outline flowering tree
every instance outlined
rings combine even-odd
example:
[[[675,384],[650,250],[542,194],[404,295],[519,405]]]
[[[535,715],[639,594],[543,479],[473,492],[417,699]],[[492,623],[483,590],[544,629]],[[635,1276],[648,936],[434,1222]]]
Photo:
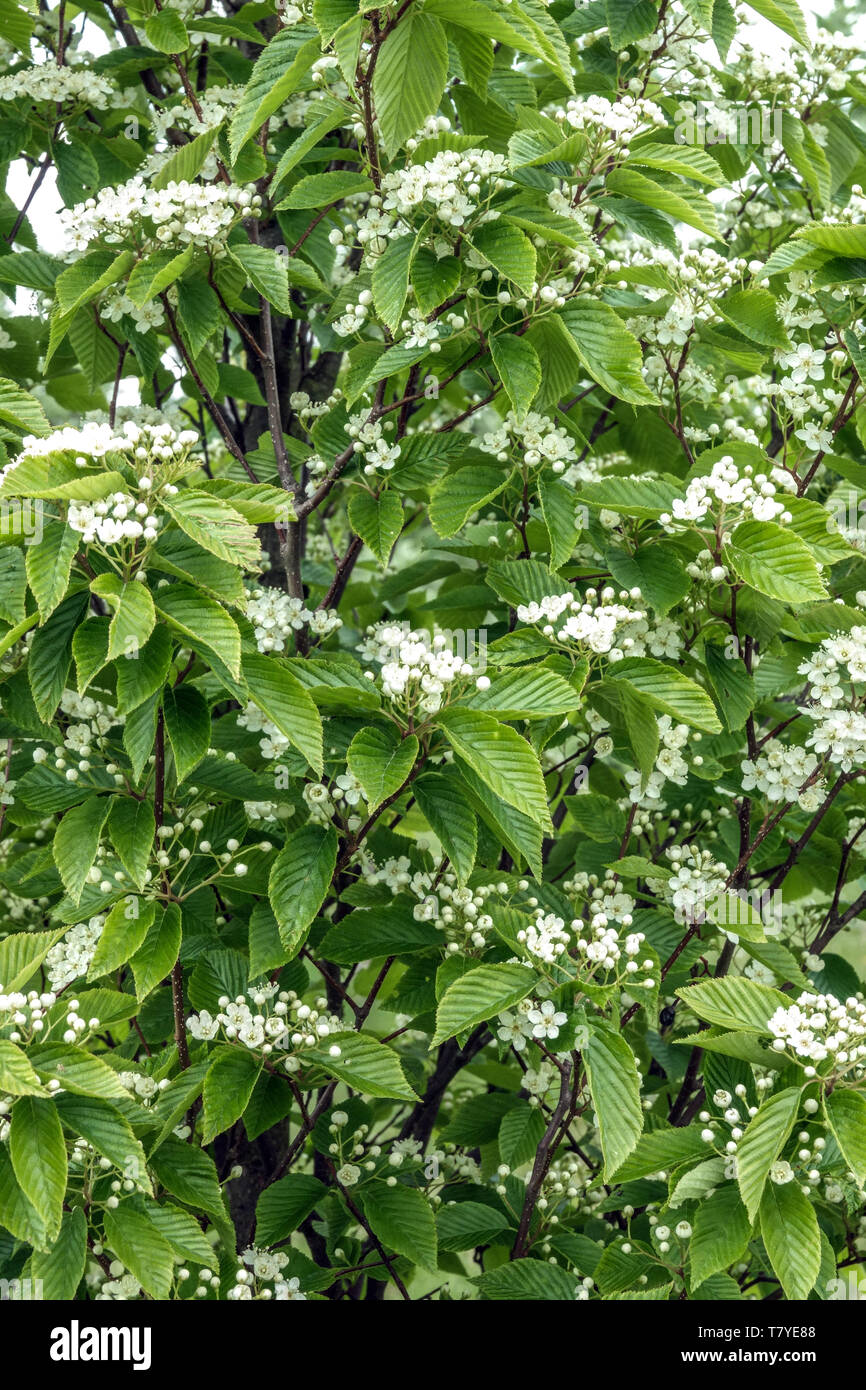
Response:
[[[866,581],[858,489],[866,471],[863,301],[866,78],[855,47],[824,34],[811,44],[795,0],[753,0],[778,35],[771,59],[752,47],[731,0],[395,0],[62,2],[33,15],[3,0],[3,157],[30,166],[29,193],[1,205],[0,736],[3,742],[0,872],[0,1276],[40,1281],[44,1298],[806,1299],[831,1297],[838,1269],[860,1261],[866,1154],[866,1009],[851,934],[866,906]],[[46,251],[45,196],[56,178],[63,251]]]

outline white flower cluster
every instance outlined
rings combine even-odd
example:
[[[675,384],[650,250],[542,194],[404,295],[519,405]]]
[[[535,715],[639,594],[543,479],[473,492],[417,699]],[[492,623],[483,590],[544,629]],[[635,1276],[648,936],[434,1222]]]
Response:
[[[64,937],[49,950],[45,959],[46,972],[52,989],[57,992],[86,974],[93,958],[103,930],[105,917],[99,915],[71,927]]]
[[[527,1040],[552,1041],[558,1037],[560,1030],[567,1020],[566,1013],[557,1009],[553,1001],[548,999],[541,1002],[528,997],[518,1003],[513,1011],[506,1011],[498,1016],[497,1037],[518,1052],[524,1050]]]
[[[516,456],[531,467],[549,461],[555,474],[562,474],[576,458],[575,443],[564,427],[556,425],[552,419],[530,410],[521,422],[511,411],[497,430],[485,434],[478,442],[484,451],[495,455],[500,462],[508,462]]]
[[[411,883],[413,878],[410,861],[407,856],[390,857],[378,865],[370,855],[359,849],[356,858],[360,865],[364,882],[371,886],[384,885],[395,895]]]
[[[410,878],[411,891],[420,899],[413,908],[414,920],[433,923],[442,930],[448,943],[447,950],[449,954],[456,954],[463,950],[481,949],[487,944],[488,936],[493,928],[493,917],[485,909],[488,898],[495,894],[503,895],[508,893],[508,885],[504,883],[482,885],[474,887],[460,886],[455,874],[449,871],[436,883],[432,875],[417,873]]]
[[[713,466],[710,473],[690,480],[683,498],[674,499],[671,514],[662,514],[659,519],[661,525],[669,532],[675,531],[679,525],[686,525],[704,520],[708,513],[726,512],[731,509],[760,521],[776,520],[787,523],[792,519],[784,501],[777,500],[777,492],[796,493],[796,481],[784,470],[774,466],[768,467],[768,473],[755,473],[751,465],[744,465],[741,472],[731,456],[725,454]]]
[[[745,791],[759,790],[771,802],[796,802],[803,811],[812,812],[820,805],[825,789],[823,781],[814,779],[819,760],[816,755],[797,745],[786,745],[777,739],[771,739],[763,747],[754,761],[748,759],[741,761],[742,785]]]
[[[787,1008],[780,1006],[766,1025],[774,1038],[773,1049],[779,1052],[791,1051],[798,1058],[808,1059],[810,1065],[805,1068],[807,1076],[816,1075],[816,1064],[831,1063],[824,1071],[844,1072],[854,1068],[861,1071],[866,1060],[866,1006],[862,995],[852,996],[842,1002],[833,995],[804,992]]]
[[[798,672],[807,678],[810,688],[810,704],[801,707],[801,712],[814,723],[814,729],[807,739],[807,745],[846,772],[866,763],[866,716],[859,707],[858,693],[852,688],[848,697],[842,682],[847,681],[852,686],[866,682],[866,626],[855,626],[847,633],[838,633],[826,638],[812,655],[798,666]]]
[[[157,245],[207,246],[212,250],[223,249],[229,231],[239,219],[261,215],[261,196],[253,189],[220,183],[204,184],[172,181],[160,190],[150,187],[139,174],[123,184],[100,190],[97,196],[62,212],[61,217],[73,248],[81,251],[98,239],[108,244],[120,244],[144,224],[152,224]]]
[[[335,610],[309,610],[301,600],[274,588],[257,588],[247,603],[247,615],[254,626],[257,645],[260,652],[265,653],[286,651],[293,633],[307,626],[315,635],[324,637],[342,626],[342,621]]]
[[[377,420],[370,419],[368,412],[361,412],[349,417],[346,433],[355,441],[354,447],[356,455],[367,460],[364,469],[365,475],[372,475],[378,472],[391,472],[400,456],[400,443],[389,444],[385,438],[382,423]]]
[[[626,769],[625,779],[630,788],[629,798],[634,804],[644,807],[658,805],[665,781],[669,781],[684,787],[688,778],[688,765],[681,753],[689,738],[690,731],[687,725],[674,723],[669,715],[663,715],[658,718],[659,748],[654,768],[650,773],[645,790],[641,791],[642,775],[638,769]]]
[[[265,715],[257,705],[251,703],[237,715],[237,726],[262,735],[259,744],[262,757],[269,761],[280,758],[289,747],[289,741]]]
[[[603,96],[593,94],[569,99],[565,108],[556,112],[557,118],[563,120],[573,129],[583,131],[591,135],[600,134],[608,139],[612,136],[615,142],[627,146],[635,135],[648,127],[661,127],[667,124],[665,114],[657,104],[648,99],[627,94],[614,102]]]
[[[58,66],[54,61],[34,65],[0,77],[0,101],[13,101],[23,97],[34,103],[59,104],[72,103],[103,110],[108,109],[117,104],[118,99],[111,84],[102,76],[85,67]]]
[[[611,586],[598,593],[594,588],[587,588],[583,604],[570,593],[545,596],[541,601],[517,606],[517,616],[520,621],[530,624],[540,624],[544,634],[566,644],[573,642],[586,646],[594,653],[607,654],[612,661],[623,659],[626,642],[616,645],[617,630],[646,619],[645,611],[631,609],[616,601],[617,593]],[[619,599],[639,599],[641,595],[639,588],[619,591]],[[568,615],[560,627],[555,626],[564,614]]]
[[[89,503],[71,501],[68,506],[67,524],[75,531],[81,534],[85,543],[99,542],[106,547],[141,538],[148,542],[156,539],[160,525],[160,519],[147,503],[139,500],[126,493],[119,491],[105,498]]]
[[[233,1301],[267,1300],[284,1301],[306,1301],[306,1296],[300,1289],[300,1277],[285,1278],[282,1272],[290,1257],[285,1252],[276,1250],[263,1250],[252,1247],[242,1252],[241,1259],[247,1268],[238,1270],[235,1284],[226,1297]],[[289,11],[297,7],[287,6]]]
[[[199,437],[196,431],[175,429],[168,420],[142,421],[126,420],[119,431],[101,421],[86,421],[80,427],[65,426],[41,437],[28,435],[23,439],[21,451],[14,462],[4,470],[4,477],[22,460],[32,458],[44,458],[59,454],[71,455],[76,466],[84,468],[115,453],[123,454],[132,466],[145,466],[149,472],[158,464],[183,464]],[[148,491],[153,484],[149,478],[146,483],[139,483],[143,490]]]
[[[662,658],[677,659],[681,653],[684,639],[681,626],[671,618],[662,618],[653,623],[645,619],[634,624],[629,630],[629,637],[622,643],[630,657],[644,656],[648,651],[653,657]]]
[[[27,1043],[35,1041],[46,1041],[56,1028],[66,1042],[74,1042],[90,1027],[98,1027],[98,1019],[85,1020],[77,1013],[81,1003],[76,999],[63,1000],[65,1015],[53,1020],[46,1031],[46,1014],[57,1002],[57,994],[52,990],[40,993],[34,990],[25,993],[18,991],[4,993],[0,984],[0,1029],[12,1028],[5,1036],[13,1043]],[[58,1093],[62,1088],[59,1080],[48,1081],[48,1090]],[[8,1114],[9,1103],[0,1100],[0,1116]],[[6,1137],[0,1132],[0,1138]]]
[[[383,693],[407,711],[418,709],[424,714],[434,714],[441,708],[454,683],[474,676],[473,666],[460,653],[449,649],[447,636],[438,630],[431,634],[423,629],[410,629],[404,624],[386,621],[367,627],[365,639],[358,649],[363,657],[381,664],[379,676]],[[374,671],[367,671],[365,676],[372,681],[376,679]]]
[[[275,1051],[290,1054],[281,1059],[288,1072],[297,1071],[301,1064],[300,1051],[322,1045],[330,1037],[347,1032],[346,1025],[338,1018],[326,1012],[327,1000],[317,1000],[314,1007],[304,1003],[294,991],[278,991],[277,984],[266,983],[251,987],[247,995],[238,995],[235,1000],[223,995],[219,1000],[219,1010],[214,1017],[205,1009],[187,1019],[187,1029],[196,1041],[209,1041],[217,1037],[222,1029],[226,1039],[268,1056]],[[329,1049],[331,1056],[340,1056],[340,1046],[334,1042]]]
[[[690,923],[703,920],[709,907],[724,893],[729,871],[724,864],[715,860],[711,852],[699,849],[694,843],[682,846],[674,845],[667,850],[667,856],[674,868],[670,878],[664,882],[647,878],[648,885],[655,891],[662,891],[673,907],[678,920]]]
[[[438,219],[450,226],[460,228],[473,216],[483,195],[483,182],[493,179],[491,192],[504,185],[501,176],[507,172],[508,163],[503,155],[476,148],[463,151],[442,150],[426,163],[413,165],[386,174],[382,182],[382,206],[386,212],[405,218],[419,209],[433,211]],[[371,199],[371,206],[375,209],[378,200]]]

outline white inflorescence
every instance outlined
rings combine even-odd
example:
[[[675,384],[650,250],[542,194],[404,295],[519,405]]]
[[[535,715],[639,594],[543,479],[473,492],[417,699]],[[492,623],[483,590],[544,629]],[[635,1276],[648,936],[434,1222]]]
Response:
[[[460,152],[447,150],[438,152],[430,161],[386,174],[382,182],[382,206],[386,212],[402,217],[410,215],[423,206],[433,211],[440,220],[453,227],[462,227],[475,211],[482,196],[482,181],[497,178],[508,171],[508,163],[504,155],[475,148]],[[378,200],[371,199],[371,205],[375,208]],[[359,240],[365,230],[361,225]]]
[[[86,974],[94,955],[101,936],[105,920],[100,914],[70,928],[62,940],[51,947],[45,959],[46,970],[52,990],[57,991]]]
[[[771,802],[797,802],[804,811],[814,811],[821,804],[825,789],[823,781],[814,779],[806,786],[817,769],[819,760],[816,755],[797,745],[787,746],[777,739],[770,739],[754,761],[748,759],[741,761],[742,785],[745,791],[759,790]]]
[[[866,626],[855,626],[847,633],[839,633],[827,638],[798,668],[798,672],[806,677],[810,687],[810,703],[801,707],[801,713],[814,722],[814,727],[806,742],[820,756],[847,772],[866,763],[866,716],[859,707],[859,694],[853,687],[866,681]]]
[[[750,464],[740,469],[729,454],[716,461],[708,474],[694,478],[689,483],[684,497],[674,499],[671,514],[662,514],[659,519],[662,526],[671,533],[679,526],[705,521],[709,514],[715,515],[722,509],[763,521],[774,520],[788,523],[792,518],[785,501],[778,499],[777,493],[796,493],[796,481],[784,470],[773,466],[768,473],[756,473]]]
[[[119,103],[119,98],[106,79],[88,68],[60,66],[52,62],[32,66],[0,78],[0,100],[11,101],[25,96],[35,103],[56,103],[75,102],[97,109],[107,109]]]
[[[315,635],[323,637],[342,626],[342,621],[335,610],[309,610],[302,599],[292,597],[277,589],[260,589],[254,591],[247,605],[247,614],[254,627],[258,650],[263,653],[286,651],[293,634],[307,625]]]
[[[773,1049],[780,1052],[789,1051],[811,1063],[831,1062],[831,1070],[845,1070],[863,1063],[866,1058],[866,1006],[861,997],[849,997],[843,1003],[831,994],[824,995],[805,992],[787,1008],[780,1006],[768,1022],[768,1028],[774,1038]],[[807,1074],[814,1074],[815,1067],[807,1067]]]
[[[157,243],[201,246],[222,247],[232,226],[241,218],[260,215],[261,197],[253,189],[220,183],[204,184],[171,181],[164,189],[153,189],[138,175],[123,184],[103,189],[97,195],[60,214],[74,249],[84,250],[92,241],[101,240],[108,244],[119,244],[143,223],[151,223]]]
[[[379,677],[384,695],[407,707],[416,706],[425,714],[434,714],[441,708],[450,687],[459,679],[472,677],[475,673],[471,664],[460,654],[449,649],[447,636],[438,631],[431,634],[425,630],[408,630],[402,624],[383,622],[367,628],[365,640],[358,648],[363,657],[381,664]],[[369,678],[375,679],[374,673],[368,672]]]
[[[594,589],[586,589],[586,601],[582,603],[570,593],[545,596],[540,601],[518,606],[516,615],[520,621],[541,626],[544,634],[565,643],[574,642],[587,646],[593,652],[609,655],[611,660],[621,659],[625,654],[622,648],[616,645],[617,628],[644,620],[646,615],[643,611],[630,609],[615,601],[617,593],[611,588],[605,588],[598,596]],[[640,589],[619,592],[620,599],[640,598]],[[566,613],[568,615],[560,627],[555,626]]]
[[[500,462],[508,462],[516,452],[527,465],[534,466],[544,462],[551,462],[553,472],[560,474],[576,459],[577,453],[574,441],[564,428],[540,413],[531,411],[520,421],[510,411],[499,428],[482,436],[478,443],[483,450],[496,456]]]
[[[658,717],[659,749],[654,768],[649,775],[645,789],[641,791],[642,773],[634,769],[627,769],[624,777],[630,788],[629,796],[631,801],[637,805],[646,806],[658,803],[665,781],[671,781],[680,786],[684,786],[688,778],[688,766],[681,752],[689,737],[688,725],[674,723],[668,714]]]

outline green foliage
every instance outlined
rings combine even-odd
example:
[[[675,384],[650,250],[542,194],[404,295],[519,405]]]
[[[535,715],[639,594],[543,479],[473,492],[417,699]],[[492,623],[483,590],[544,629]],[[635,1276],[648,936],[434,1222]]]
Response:
[[[808,26],[795,0],[752,3],[785,53],[767,63],[728,0],[561,0],[253,3],[32,9],[2,0],[3,165],[31,171],[33,195],[2,209],[0,360],[0,1280],[39,1279],[46,1299],[197,1300],[816,1301],[859,1254],[866,1173],[863,970],[866,590],[861,493],[865,471],[866,68],[856,48]]]

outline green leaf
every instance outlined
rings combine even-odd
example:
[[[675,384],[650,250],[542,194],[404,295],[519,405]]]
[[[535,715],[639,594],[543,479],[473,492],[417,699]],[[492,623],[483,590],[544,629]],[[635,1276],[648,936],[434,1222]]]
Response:
[[[769,1020],[779,1007],[787,1007],[789,1001],[780,991],[756,981],[741,977],[730,976],[720,979],[694,983],[677,990],[677,994],[698,1017],[723,1027],[769,1034]]]
[[[450,537],[458,532],[472,513],[498,495],[506,485],[510,476],[510,469],[484,464],[477,465],[473,464],[446,475],[433,490],[429,510],[429,519],[435,531],[442,537]]]
[[[837,1089],[824,1096],[824,1107],[828,1122],[844,1160],[854,1174],[856,1183],[862,1187],[866,1181],[866,1098],[858,1091]]]
[[[170,1245],[143,1213],[135,1209],[128,1203],[123,1203],[115,1210],[106,1211],[104,1221],[105,1243],[118,1259],[133,1275],[145,1291],[157,1300],[167,1300],[170,1293],[173,1272],[174,1256]]]
[[[156,607],[173,629],[178,632],[192,648],[224,664],[231,676],[237,680],[240,675],[241,651],[240,633],[234,621],[221,605],[185,584],[175,584],[158,592]]]
[[[751,340],[764,346],[783,349],[789,346],[788,336],[779,318],[776,298],[770,291],[759,287],[751,287],[747,289],[734,291],[715,301],[718,312],[730,323]]]
[[[488,787],[507,804],[521,810],[549,833],[551,825],[544,779],[537,757],[529,745],[514,729],[479,711],[453,707],[440,713],[436,719],[455,753],[466,762]]]
[[[119,1111],[105,1100],[69,1094],[60,1094],[55,1102],[62,1124],[84,1139],[121,1171],[123,1177],[133,1181],[146,1192],[152,1191],[146,1168],[145,1154],[129,1123]]]
[[[630,165],[613,170],[606,180],[607,189],[692,226],[717,240],[719,232],[714,206],[705,195],[695,190],[692,185],[660,171],[652,178],[638,171]]]
[[[182,932],[180,908],[173,903],[163,908],[159,908],[143,942],[130,960],[138,999],[142,1002],[170,972],[177,960],[180,949]]]
[[[735,731],[743,727],[756,702],[753,677],[747,672],[742,660],[735,656],[728,657],[724,648],[707,643],[704,649],[704,656],[709,680],[716,698],[718,710],[728,730]]]
[[[815,1209],[796,1181],[783,1184],[767,1183],[760,1206],[761,1234],[773,1269],[780,1281],[787,1300],[805,1300],[816,1283],[821,1264],[820,1234]]]
[[[383,490],[378,497],[362,489],[354,489],[351,494],[348,507],[349,522],[353,530],[364,542],[384,567],[388,564],[393,548],[402,531],[404,518],[402,501],[395,491]]]
[[[381,46],[373,77],[373,95],[377,117],[386,148],[392,153],[425,124],[427,118],[436,113],[446,84],[448,59],[445,30],[438,19],[422,10],[413,8],[403,15]]]
[[[202,1144],[207,1145],[218,1135],[228,1129],[243,1115],[261,1070],[261,1060],[253,1053],[239,1046],[222,1048],[215,1056],[205,1078],[203,1090],[203,1115]]]
[[[725,561],[743,581],[761,593],[785,603],[803,603],[827,598],[827,590],[821,578],[819,567],[807,545],[789,528],[770,521],[746,521],[737,526],[729,543],[722,548]]]
[[[382,802],[399,791],[412,771],[419,749],[418,739],[411,734],[401,739],[393,724],[386,727],[368,726],[357,733],[348,748],[347,759],[349,770],[363,786],[370,811],[376,810]]]
[[[712,702],[704,690],[677,668],[649,658],[627,658],[609,667],[607,673],[608,678],[616,682],[625,681],[645,700],[655,708],[677,720],[708,733],[721,732],[721,725]]]
[[[323,765],[323,733],[321,717],[312,698],[284,663],[272,656],[247,653],[243,659],[243,672],[251,699],[309,763],[316,773],[321,776]]]
[[[307,175],[300,179],[278,206],[280,210],[309,210],[325,207],[357,194],[372,191],[373,185],[366,176],[349,170],[337,170],[324,173]]]
[[[502,277],[511,281],[526,294],[531,293],[536,274],[536,251],[531,241],[517,225],[503,218],[495,221],[484,223],[473,232],[471,241],[474,247]]]
[[[152,47],[163,53],[174,54],[185,52],[190,42],[186,28],[178,12],[170,8],[163,8],[145,20],[145,31],[148,42]]]
[[[308,823],[291,834],[271,867],[268,894],[280,931],[280,937],[291,959],[299,952],[306,938],[310,925],[318,913],[329,891],[336,863],[338,840],[334,828]]]
[[[749,7],[807,48],[812,48],[803,14],[796,0],[745,0]]]
[[[193,247],[189,246],[179,253],[170,248],[161,248],[136,263],[129,276],[125,292],[135,305],[143,306],[158,296],[180,279],[193,260]]]
[[[436,1028],[431,1047],[459,1033],[463,1033],[518,1003],[532,991],[536,983],[535,974],[522,964],[481,964],[450,984],[441,998],[437,1011]]]
[[[0,1039],[0,1090],[10,1095],[26,1095],[45,1096],[46,1090],[24,1052],[14,1043],[6,1039]]]
[[[528,340],[515,334],[500,334],[490,338],[490,350],[493,362],[518,419],[524,418],[541,385],[542,371],[538,354]]]
[[[445,1205],[439,1211],[436,1222],[439,1248],[445,1251],[459,1252],[471,1250],[479,1246],[491,1244],[508,1229],[508,1220],[498,1209],[481,1202],[461,1201],[449,1206]],[[538,1112],[532,1111],[536,1117]]]
[[[0,378],[0,422],[12,425],[28,434],[42,436],[48,433],[50,427],[43,408],[36,398],[13,381],[6,378]]]
[[[801,1088],[792,1086],[769,1098],[750,1121],[739,1144],[737,1155],[737,1178],[741,1196],[750,1218],[754,1222],[760,1206],[772,1163],[778,1158],[796,1120],[801,1098]]]
[[[541,476],[538,481],[538,492],[544,521],[550,541],[550,561],[553,572],[561,569],[570,559],[582,529],[577,519],[575,491],[560,479]]]
[[[229,252],[231,258],[244,272],[247,278],[256,290],[261,295],[282,315],[289,316],[291,312],[286,258],[273,249],[253,244],[241,244],[232,245]]]
[[[455,291],[460,281],[460,265],[456,258],[449,256],[438,258],[430,248],[423,246],[418,248],[412,263],[411,276],[417,306],[424,315],[428,315],[445,302]]]
[[[115,795],[112,800],[107,825],[109,835],[124,868],[138,889],[144,888],[146,871],[149,861],[155,833],[155,824],[153,808],[150,802]]]
[[[0,942],[0,983],[7,994],[21,990],[29,981],[41,964],[50,949],[66,933],[66,926],[54,930],[38,932],[14,932]]]
[[[471,709],[479,709],[500,719],[511,720],[526,719],[530,720],[543,719],[567,713],[578,705],[579,699],[573,686],[561,675],[543,667],[524,667],[512,669],[494,677],[487,689],[473,691],[462,699]]]
[[[395,335],[400,329],[404,306],[408,290],[410,266],[417,239],[413,233],[388,242],[386,248],[376,261],[372,272],[371,283],[374,304],[377,314]]]
[[[608,1028],[592,1027],[582,1053],[597,1119],[604,1162],[604,1181],[621,1167],[635,1147],[643,1131],[643,1112],[640,1095],[640,1080],[634,1055],[624,1037]]]
[[[46,1301],[72,1301],[84,1274],[87,1257],[87,1221],[83,1208],[76,1207],[64,1213],[58,1237],[47,1251],[35,1250],[29,1262],[29,1276],[41,1290],[41,1298]]]
[[[36,709],[41,719],[46,723],[51,719],[63,694],[71,661],[72,636],[87,607],[87,596],[76,593],[63,600],[46,621],[34,634],[30,644],[27,670],[30,687]]]
[[[445,769],[442,773],[428,774],[418,780],[413,788],[418,807],[439,840],[461,884],[465,884],[474,866],[477,850],[478,833],[476,817],[461,795],[452,775]]]
[[[207,753],[211,737],[211,723],[210,712],[207,702],[200,691],[188,685],[166,687],[162,702],[166,730],[174,760],[177,784],[184,781]]]
[[[65,595],[73,562],[80,538],[78,533],[64,523],[49,520],[44,523],[41,538],[26,548],[26,566],[27,580],[35,598],[43,622],[51,614]]]
[[[61,1226],[67,1179],[67,1160],[66,1147],[61,1124],[54,1101],[30,1096],[18,1098],[12,1108],[9,1136],[9,1150],[15,1174],[22,1191],[37,1213],[52,1239],[57,1237]]]
[[[636,405],[657,404],[656,397],[643,380],[641,350],[637,339],[627,330],[614,310],[599,301],[578,299],[558,313],[573,341],[582,364],[591,377],[615,397]]]
[[[157,903],[131,897],[115,903],[107,917],[88,971],[88,980],[95,980],[118,969],[129,962],[132,956],[138,951],[154,921]]]
[[[409,954],[442,946],[441,930],[433,924],[416,921],[407,902],[401,898],[384,907],[354,911],[341,921],[331,926],[320,943],[320,949],[324,958],[339,964],[353,964],[360,961],[385,956]]]
[[[260,1248],[269,1248],[288,1238],[327,1195],[329,1191],[320,1180],[311,1175],[298,1173],[290,1173],[266,1188],[259,1197],[256,1209],[255,1241]]]
[[[163,507],[186,535],[198,545],[223,561],[251,570],[259,569],[261,546],[254,528],[243,515],[227,502],[198,490],[188,489],[163,502]]]
[[[112,615],[109,630],[108,660],[114,660],[120,657],[135,659],[140,649],[147,641],[155,625],[156,617],[153,599],[145,583],[137,582],[124,582],[114,573],[105,573],[91,582],[91,590],[111,607]]]
[[[321,51],[318,33],[310,25],[300,24],[278,30],[257,60],[232,117],[229,133],[231,157],[234,163],[245,143],[255,135],[264,123],[303,83],[313,63],[320,55]]]
[[[515,1301],[556,1301],[573,1302],[577,1293],[578,1281],[575,1275],[559,1266],[537,1259],[522,1258],[499,1266],[483,1274],[478,1280],[478,1287],[483,1299]]]
[[[168,159],[162,164],[152,179],[152,186],[158,190],[163,190],[172,182],[193,181],[200,172],[211,150],[216,134],[214,128],[203,131],[184,144],[174,148]]]
[[[498,1135],[500,1159],[513,1170],[533,1160],[544,1133],[545,1126],[540,1109],[532,1106],[527,1102],[521,1102],[503,1116]]]
[[[83,1047],[61,1042],[49,1042],[30,1047],[30,1060],[41,1076],[60,1081],[64,1091],[78,1095],[91,1096],[102,1099],[128,1101],[129,1094],[122,1084],[116,1072],[101,1058],[89,1052]],[[100,994],[104,991],[92,991],[88,994]]]
[[[398,1181],[394,1188],[380,1182],[364,1188],[361,1194],[364,1214],[372,1230],[385,1246],[425,1269],[435,1270],[437,1266],[437,1244],[436,1223],[428,1200],[420,1190],[406,1186]]]
[[[74,902],[78,902],[99,847],[101,835],[110,807],[110,799],[103,797],[92,797],[67,811],[56,830],[52,847],[53,857],[65,888]]]
[[[354,1033],[332,1034],[329,1043],[305,1051],[304,1060],[314,1063],[326,1072],[368,1096],[413,1101],[417,1099],[415,1091],[406,1079],[397,1054],[389,1047],[366,1036]],[[330,1049],[335,1046],[340,1048],[339,1056],[333,1056]]]
[[[693,1222],[693,1232],[689,1247],[691,1288],[695,1288],[712,1275],[727,1268],[742,1257],[751,1233],[751,1223],[736,1186],[732,1183],[720,1187],[698,1206]]]

